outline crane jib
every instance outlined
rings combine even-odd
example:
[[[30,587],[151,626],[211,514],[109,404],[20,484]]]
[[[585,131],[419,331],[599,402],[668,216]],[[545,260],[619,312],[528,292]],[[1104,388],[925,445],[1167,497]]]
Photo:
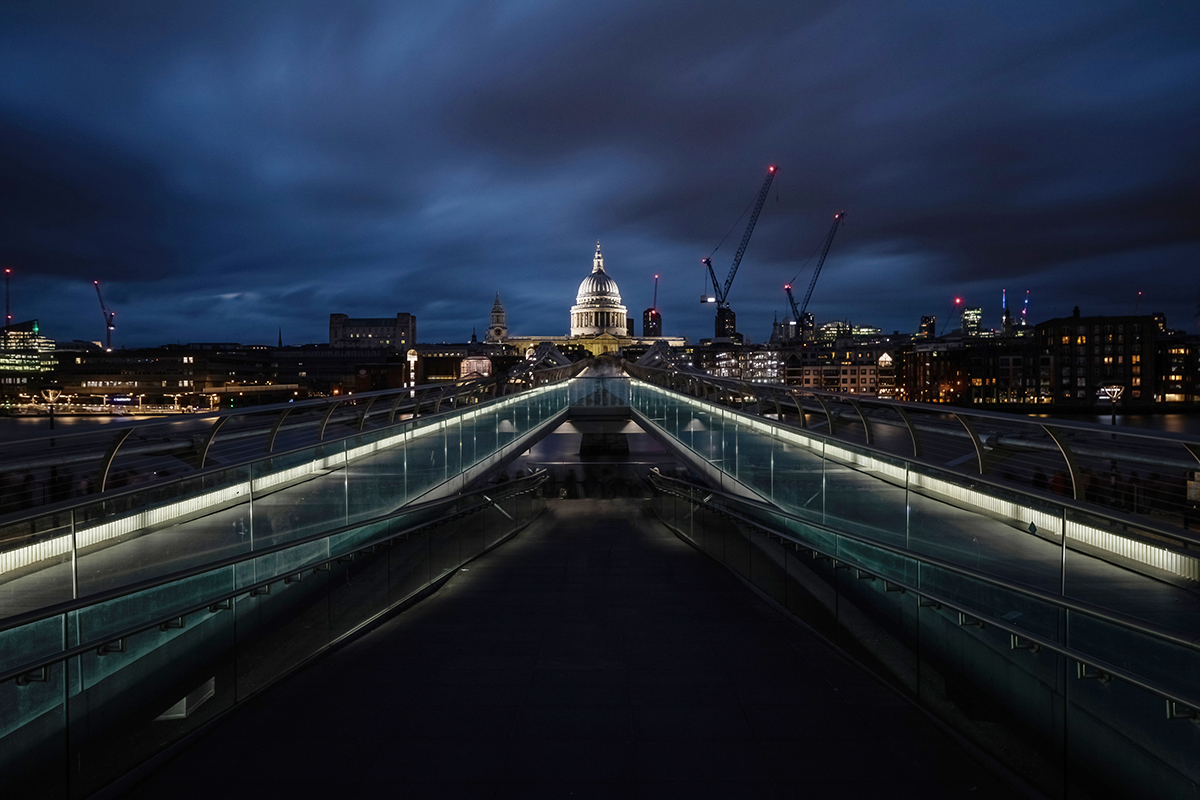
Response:
[[[822,268],[830,249],[833,240],[838,228],[844,219],[845,212],[842,211],[835,215],[834,221],[824,243],[821,255],[816,266],[803,303],[797,314],[797,324],[801,323],[800,317],[806,310]],[[791,294],[789,288],[789,299]]]
[[[776,173],[776,167],[770,167],[755,203],[753,211],[733,260],[730,270],[723,287],[718,293],[717,300],[720,305],[725,305],[731,287],[739,266]],[[715,274],[713,276],[714,288],[716,288]],[[711,273],[711,264],[709,268]]]

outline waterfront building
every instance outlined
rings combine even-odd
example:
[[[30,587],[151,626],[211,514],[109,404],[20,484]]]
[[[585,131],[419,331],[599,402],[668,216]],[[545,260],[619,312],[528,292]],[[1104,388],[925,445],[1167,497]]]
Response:
[[[1036,341],[1051,358],[1053,399],[1056,406],[1090,407],[1096,405],[1101,386],[1116,385],[1122,386],[1121,405],[1135,407],[1161,400],[1158,384],[1158,342],[1167,335],[1165,317],[1161,314],[1134,316],[1082,316],[1077,306],[1072,316],[1045,321],[1036,326]]]
[[[354,348],[404,350],[417,342],[416,317],[408,313],[400,312],[393,318],[351,318],[344,314],[334,313],[330,315],[329,330],[329,345],[333,348]]]

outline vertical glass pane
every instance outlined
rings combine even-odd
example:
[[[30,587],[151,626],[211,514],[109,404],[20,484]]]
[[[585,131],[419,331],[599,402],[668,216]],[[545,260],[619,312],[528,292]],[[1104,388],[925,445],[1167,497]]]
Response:
[[[1070,763],[1067,772],[1071,779],[1072,796],[1157,798],[1163,800],[1193,796],[1200,794],[1200,761],[1195,757],[1200,741],[1200,725],[1189,719],[1169,719],[1173,710],[1163,698],[1119,679],[1113,679],[1071,660],[1067,722]]]
[[[431,545],[429,528],[417,533],[393,540],[393,544],[388,552],[389,564],[389,582],[390,602],[394,604],[407,598],[428,584],[430,580],[430,549]]]
[[[909,472],[909,549],[1056,594],[1061,590],[1062,554],[1054,513],[1039,501],[1018,502],[988,484],[926,468],[914,469]]]
[[[407,496],[410,502],[446,480],[446,443],[445,430],[435,425],[428,425],[414,430],[414,438],[410,440],[407,446]]]
[[[0,795],[13,798],[33,797],[54,800],[68,797],[69,759],[67,745],[66,712],[66,664],[59,662],[30,675],[0,683],[0,770]]]
[[[1177,631],[1193,640],[1200,639],[1200,594],[1189,588],[1200,575],[1200,556],[1194,548],[1185,548],[1183,539],[1169,538],[1161,534],[1151,535],[1133,526],[1095,514],[1069,509],[1066,513],[1067,540],[1065,592],[1069,596]]]
[[[757,490],[767,497],[772,497],[774,492],[773,453],[775,439],[749,426],[735,423],[730,426],[734,431],[734,474],[739,481]]]
[[[905,468],[901,462],[827,442],[825,450],[825,520],[831,526],[902,546],[905,542],[907,515],[906,507]]]
[[[252,470],[254,487],[252,532],[254,547],[261,548],[347,525],[347,475],[344,465],[344,454],[340,445],[323,445],[255,463]]]
[[[72,566],[73,548],[71,517],[70,511],[36,516],[0,526],[0,618],[11,617],[70,600],[74,597]]]
[[[76,510],[76,545],[79,552],[77,569],[79,597],[104,592],[250,551],[250,470],[242,466],[97,502]]]
[[[107,652],[91,651],[77,658],[78,671],[72,670],[72,691],[69,703],[73,775],[72,793],[82,797],[113,781],[172,742],[203,725],[233,704],[235,697],[232,652],[234,638],[232,613],[202,610],[108,645]]]
[[[388,608],[389,594],[389,569],[390,547],[381,546],[355,552],[331,564],[329,575],[329,615],[331,639],[336,639]]]
[[[386,514],[404,505],[406,501],[405,480],[405,449],[403,443],[351,460],[347,468],[347,499],[349,507],[349,521],[352,522]]]
[[[328,572],[307,570],[302,573],[271,583],[267,593],[240,596],[235,604],[237,615],[237,690],[239,699],[244,697],[279,677],[298,663],[327,645],[331,640],[328,588]]]

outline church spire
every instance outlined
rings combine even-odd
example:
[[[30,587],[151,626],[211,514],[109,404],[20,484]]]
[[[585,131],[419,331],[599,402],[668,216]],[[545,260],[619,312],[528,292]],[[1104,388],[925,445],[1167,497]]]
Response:
[[[597,240],[596,251],[594,259],[594,263],[593,272],[604,271],[604,265],[600,242]]]

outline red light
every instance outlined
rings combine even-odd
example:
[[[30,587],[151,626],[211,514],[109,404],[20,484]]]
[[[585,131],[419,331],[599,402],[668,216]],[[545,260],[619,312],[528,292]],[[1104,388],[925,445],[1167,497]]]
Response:
[[[776,166],[770,166],[769,169],[770,172],[774,172],[776,168],[774,167]]]
[[[962,298],[956,298],[955,301],[956,304],[960,304],[962,302],[961,299]]]
[[[791,285],[789,284],[785,284],[784,287],[786,289],[790,289],[791,287]]]

